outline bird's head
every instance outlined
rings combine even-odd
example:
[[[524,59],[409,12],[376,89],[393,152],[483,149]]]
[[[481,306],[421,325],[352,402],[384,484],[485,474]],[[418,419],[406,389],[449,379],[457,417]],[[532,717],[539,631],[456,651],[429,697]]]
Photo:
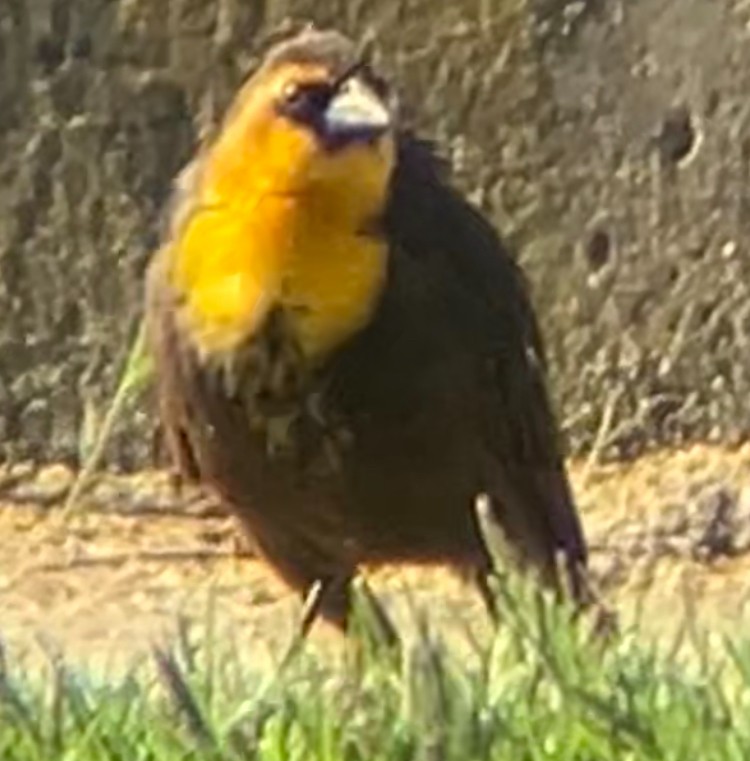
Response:
[[[388,206],[397,148],[394,102],[383,82],[364,63],[354,44],[335,32],[307,31],[272,48],[257,71],[240,90],[216,134],[199,155],[174,213],[169,254],[173,262],[173,282],[185,299],[193,337],[208,351],[232,349],[261,330],[266,317],[278,307],[293,327],[296,340],[309,355],[322,356],[364,324],[373,309],[385,280],[388,252],[379,224]]]
[[[211,150],[210,181],[219,198],[237,197],[245,186],[250,191],[293,197],[305,196],[307,203],[335,204],[339,215],[349,210],[354,215],[382,210],[395,160],[395,106],[387,86],[359,56],[353,43],[335,32],[308,30],[272,49],[259,69],[240,91]]]

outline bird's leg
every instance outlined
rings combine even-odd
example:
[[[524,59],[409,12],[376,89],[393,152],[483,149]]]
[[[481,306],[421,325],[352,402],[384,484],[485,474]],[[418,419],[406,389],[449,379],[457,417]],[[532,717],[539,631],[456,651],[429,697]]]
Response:
[[[346,633],[351,633],[353,593],[352,585],[353,575],[349,573],[343,573],[315,583],[320,585],[319,592],[304,611],[301,629],[303,636],[307,635],[319,616]],[[359,578],[356,582],[357,603],[365,619],[366,625],[370,627],[376,638],[388,647],[397,646],[401,641],[390,618],[364,578]]]

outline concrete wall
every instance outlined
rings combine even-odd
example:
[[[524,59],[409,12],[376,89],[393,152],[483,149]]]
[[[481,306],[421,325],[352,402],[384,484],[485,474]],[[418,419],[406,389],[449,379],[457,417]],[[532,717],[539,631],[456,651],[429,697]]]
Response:
[[[459,181],[490,214],[516,247],[531,277],[551,354],[555,394],[572,448],[585,450],[610,412],[606,452],[629,456],[651,445],[694,439],[744,437],[750,429],[749,281],[750,171],[750,5],[741,0],[382,0],[4,0],[0,4],[0,441],[6,452],[43,459],[75,459],[111,393],[140,309],[141,276],[156,235],[158,214],[175,172],[189,156],[202,127],[216,117],[272,32],[288,19],[311,18],[358,35],[374,34],[385,69],[398,81],[415,120],[453,156]],[[130,467],[147,451],[148,417],[136,409],[110,449],[111,460]]]

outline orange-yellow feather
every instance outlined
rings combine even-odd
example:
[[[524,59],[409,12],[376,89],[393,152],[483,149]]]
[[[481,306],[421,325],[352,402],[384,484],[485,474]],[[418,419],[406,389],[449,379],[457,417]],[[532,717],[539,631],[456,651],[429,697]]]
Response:
[[[384,206],[394,158],[393,138],[387,135],[373,144],[354,144],[334,152],[323,149],[313,131],[292,123],[279,116],[273,104],[287,84],[325,77],[322,68],[287,65],[258,81],[251,79],[239,96],[216,140],[207,150],[200,164],[189,214],[169,247],[173,283],[184,297],[184,316],[194,341],[203,353],[214,354],[233,350],[252,335],[272,306],[284,307],[302,350],[311,360],[325,354],[366,323],[383,284],[387,257],[386,244],[363,232]]]

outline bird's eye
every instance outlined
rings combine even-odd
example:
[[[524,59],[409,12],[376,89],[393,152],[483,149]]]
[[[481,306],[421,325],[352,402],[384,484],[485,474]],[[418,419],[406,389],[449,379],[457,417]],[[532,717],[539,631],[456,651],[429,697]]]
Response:
[[[293,103],[303,95],[303,87],[298,83],[292,82],[285,85],[281,92],[281,100],[287,104]]]
[[[285,115],[298,121],[307,122],[312,121],[317,116],[324,111],[333,94],[333,90],[329,84],[324,82],[316,83],[290,83],[283,89],[281,94],[280,109]]]

